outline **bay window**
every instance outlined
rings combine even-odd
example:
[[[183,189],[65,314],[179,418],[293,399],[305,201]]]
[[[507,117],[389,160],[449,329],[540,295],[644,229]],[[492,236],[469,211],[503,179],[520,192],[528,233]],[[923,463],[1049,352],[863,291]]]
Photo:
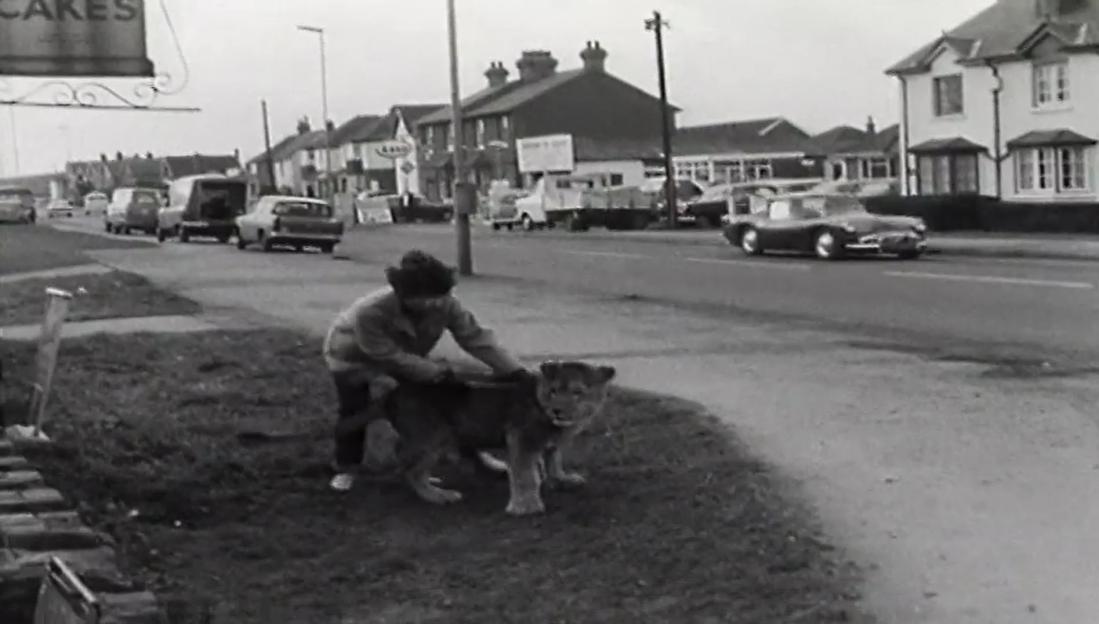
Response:
[[[936,153],[918,155],[917,167],[919,195],[944,195],[977,194],[980,188],[978,155],[974,153]]]
[[[1059,147],[1031,147],[1015,150],[1013,155],[1016,185],[1016,192],[1023,194],[1052,194],[1077,192],[1090,190],[1091,184],[1089,177],[1090,149],[1084,146],[1063,146]]]

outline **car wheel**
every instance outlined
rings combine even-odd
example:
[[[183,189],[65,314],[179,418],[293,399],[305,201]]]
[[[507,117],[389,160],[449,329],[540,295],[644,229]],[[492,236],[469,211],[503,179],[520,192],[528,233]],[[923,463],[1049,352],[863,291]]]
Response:
[[[128,226],[123,226],[122,231],[123,234],[128,236],[132,233],[132,229]]]
[[[521,225],[523,230],[529,232],[535,230],[535,224],[533,220],[529,214],[523,214],[521,221]]]
[[[181,243],[188,243],[190,239],[189,237],[189,233],[186,228],[179,227],[178,232],[178,236]]]
[[[918,250],[913,251],[907,251],[899,253],[898,257],[903,260],[911,260],[918,259],[922,254],[922,252]]]
[[[334,250],[334,244],[330,243],[327,243],[320,245],[320,249],[323,254],[332,254]]]
[[[223,235],[219,235],[217,238],[218,242],[222,244],[227,244],[230,239],[230,235],[224,234]]]
[[[112,232],[112,227],[110,223],[104,223],[104,228],[105,232],[110,233]]]
[[[836,259],[841,255],[838,242],[832,232],[828,230],[822,230],[816,234],[814,241],[814,252],[818,258],[829,260]]]
[[[501,225],[498,223],[492,223],[492,228],[494,231],[498,231],[501,229]]]
[[[165,242],[167,237],[165,230],[157,226],[155,233],[157,241],[161,243]]]
[[[247,241],[238,233],[236,241],[236,246],[238,250],[245,250],[248,245]]]
[[[759,236],[758,232],[755,228],[749,227],[741,233],[739,241],[740,246],[744,253],[748,255],[761,255],[763,251],[759,241]]]

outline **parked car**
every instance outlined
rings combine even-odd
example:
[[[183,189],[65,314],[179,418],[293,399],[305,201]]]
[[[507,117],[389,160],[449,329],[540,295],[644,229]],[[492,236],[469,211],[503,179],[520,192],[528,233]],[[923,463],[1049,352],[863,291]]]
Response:
[[[293,247],[299,251],[308,246],[319,248],[323,253],[331,253],[335,245],[340,242],[344,228],[343,220],[337,218],[331,205],[323,200],[311,198],[287,196],[264,196],[257,201],[250,212],[236,218],[237,238],[237,248],[243,250],[253,243],[262,245],[264,252],[281,245]]]
[[[83,201],[83,211],[85,215],[101,214],[105,214],[109,205],[110,200],[105,193],[94,191],[84,196]]]
[[[723,228],[723,235],[730,244],[740,247],[746,254],[757,255],[770,251],[809,252],[823,259],[836,259],[849,254],[893,254],[906,259],[918,258],[926,248],[926,226],[920,218],[876,215],[868,212],[859,198],[851,195],[806,192],[802,193],[777,195],[768,199],[766,212],[736,216]]]
[[[46,208],[47,218],[62,217],[60,216],[71,217],[75,215],[75,210],[69,200],[64,198],[54,198],[49,201]]]
[[[31,223],[36,222],[36,203],[32,190],[20,187],[6,187],[0,189],[0,222]]]
[[[452,204],[430,200],[423,196],[410,193],[400,194],[382,194],[372,193],[362,197],[358,203],[367,209],[380,207],[384,203],[390,213],[392,222],[397,223],[427,222],[440,223],[450,222],[453,217],[454,211]]]
[[[168,205],[159,211],[156,227],[157,240],[163,242],[170,237],[178,237],[180,242],[187,243],[192,236],[215,237],[219,242],[226,243],[236,232],[236,218],[246,213],[248,196],[247,183],[240,179],[218,174],[203,174],[178,178],[171,183],[168,192]]]
[[[132,230],[139,230],[151,235],[155,232],[157,221],[157,213],[161,206],[159,191],[151,188],[122,187],[114,190],[104,215],[104,231],[120,234],[130,234]]]
[[[687,205],[702,195],[705,190],[702,186],[690,179],[677,179],[675,183],[677,211],[677,222],[686,223],[695,223],[695,218],[687,213]],[[664,188],[666,177],[656,177],[648,179],[641,185],[641,189],[649,199],[659,218],[666,220],[667,216],[666,200]]]

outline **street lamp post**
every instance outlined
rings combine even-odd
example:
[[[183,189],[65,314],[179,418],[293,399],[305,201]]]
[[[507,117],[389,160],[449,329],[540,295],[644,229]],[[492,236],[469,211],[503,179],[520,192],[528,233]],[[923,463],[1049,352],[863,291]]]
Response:
[[[319,36],[321,70],[322,110],[325,144],[325,161],[327,197],[332,197],[334,188],[334,181],[332,177],[331,160],[330,132],[328,118],[327,74],[326,69],[325,34],[325,29],[318,27],[299,25],[298,30],[315,33]]]
[[[463,119],[460,102],[458,74],[455,5],[454,0],[447,0],[451,98],[452,113],[451,117],[454,139],[454,190],[453,194],[459,274],[467,276],[473,274],[471,247],[470,218],[470,203],[473,199],[472,190],[467,185],[463,155],[464,140],[462,127]]]

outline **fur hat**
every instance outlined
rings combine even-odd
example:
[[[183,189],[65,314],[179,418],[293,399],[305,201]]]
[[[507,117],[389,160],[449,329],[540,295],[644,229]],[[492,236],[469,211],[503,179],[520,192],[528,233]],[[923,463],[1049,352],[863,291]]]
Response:
[[[432,297],[448,295],[456,284],[455,270],[431,255],[419,250],[413,250],[406,253],[401,259],[398,267],[389,266],[385,272],[387,280],[399,297]]]

